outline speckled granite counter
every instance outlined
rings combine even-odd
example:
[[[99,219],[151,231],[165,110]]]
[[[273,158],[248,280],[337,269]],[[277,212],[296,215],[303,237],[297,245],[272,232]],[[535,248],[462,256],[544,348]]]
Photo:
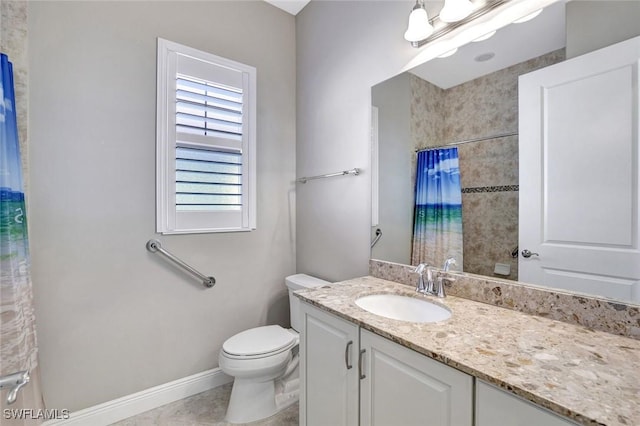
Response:
[[[445,322],[422,324],[386,319],[363,310],[353,303],[361,295],[391,293],[420,297],[408,286],[372,277],[363,277],[323,287],[296,292],[299,298],[324,310],[337,315],[373,332],[471,375],[500,387],[581,424],[626,425],[640,425],[640,341],[557,321],[526,314],[453,296],[442,299],[426,296],[427,300],[444,305],[452,311],[452,317]]]

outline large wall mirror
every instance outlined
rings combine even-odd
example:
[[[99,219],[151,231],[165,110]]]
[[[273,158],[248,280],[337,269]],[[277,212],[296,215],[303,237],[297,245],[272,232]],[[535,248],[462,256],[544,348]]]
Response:
[[[565,2],[558,2],[544,9],[540,15],[531,21],[511,24],[499,30],[492,38],[463,46],[453,56],[435,59],[372,87],[374,189],[373,240],[377,229],[382,229],[382,236],[371,249],[371,258],[412,265],[422,262],[417,255],[414,227],[416,172],[419,152],[427,150],[457,148],[458,177],[461,195],[461,236],[462,254],[458,255],[454,248],[445,248],[444,257],[462,257],[455,269],[468,273],[524,282],[518,271],[518,263],[524,247],[519,247],[519,151],[518,76],[565,61]],[[577,283],[575,287],[565,289],[585,293],[594,293]],[[433,266],[442,267],[440,258]]]

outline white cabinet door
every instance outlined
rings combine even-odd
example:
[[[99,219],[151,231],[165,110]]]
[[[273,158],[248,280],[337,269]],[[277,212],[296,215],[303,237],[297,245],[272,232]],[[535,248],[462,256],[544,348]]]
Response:
[[[327,426],[358,425],[358,327],[354,324],[338,318],[305,303],[301,303],[303,321],[300,344],[300,370],[301,374],[300,421],[301,426]]]
[[[475,426],[553,426],[571,426],[576,424],[553,413],[532,404],[518,397],[500,390],[493,386],[485,383],[476,379],[476,419]]]
[[[640,301],[640,236],[639,191],[640,169],[639,124],[640,120],[638,62],[640,55],[640,36],[594,52],[521,76],[519,82],[519,166],[520,170],[519,205],[519,280],[564,289],[591,293],[627,301]],[[522,249],[538,254],[523,258]]]
[[[361,348],[364,352],[362,359],[363,368],[360,389],[361,424],[380,426],[409,426],[413,425],[444,426],[471,426],[473,421],[473,378],[466,374],[365,330],[361,330]]]

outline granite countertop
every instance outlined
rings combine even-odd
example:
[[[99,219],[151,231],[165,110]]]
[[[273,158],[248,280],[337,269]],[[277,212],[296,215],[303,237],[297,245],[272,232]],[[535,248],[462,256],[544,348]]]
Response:
[[[412,287],[372,277],[362,277],[318,288],[295,292],[300,299],[345,319],[373,332],[464,372],[522,397],[536,404],[582,424],[623,425],[640,425],[640,341],[557,321],[518,312],[449,295],[444,299],[416,294]],[[384,318],[360,309],[354,302],[360,296],[384,293],[401,294],[422,298],[447,307],[452,311],[452,317],[443,322],[423,324]]]

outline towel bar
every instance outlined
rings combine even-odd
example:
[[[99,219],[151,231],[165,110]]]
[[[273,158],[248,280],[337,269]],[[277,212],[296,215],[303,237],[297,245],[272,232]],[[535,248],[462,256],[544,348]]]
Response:
[[[314,176],[308,177],[302,177],[297,179],[296,182],[303,183],[307,183],[307,181],[312,180],[333,177],[337,176],[352,175],[360,175],[360,169],[354,167],[354,169],[338,172],[321,175]]]

